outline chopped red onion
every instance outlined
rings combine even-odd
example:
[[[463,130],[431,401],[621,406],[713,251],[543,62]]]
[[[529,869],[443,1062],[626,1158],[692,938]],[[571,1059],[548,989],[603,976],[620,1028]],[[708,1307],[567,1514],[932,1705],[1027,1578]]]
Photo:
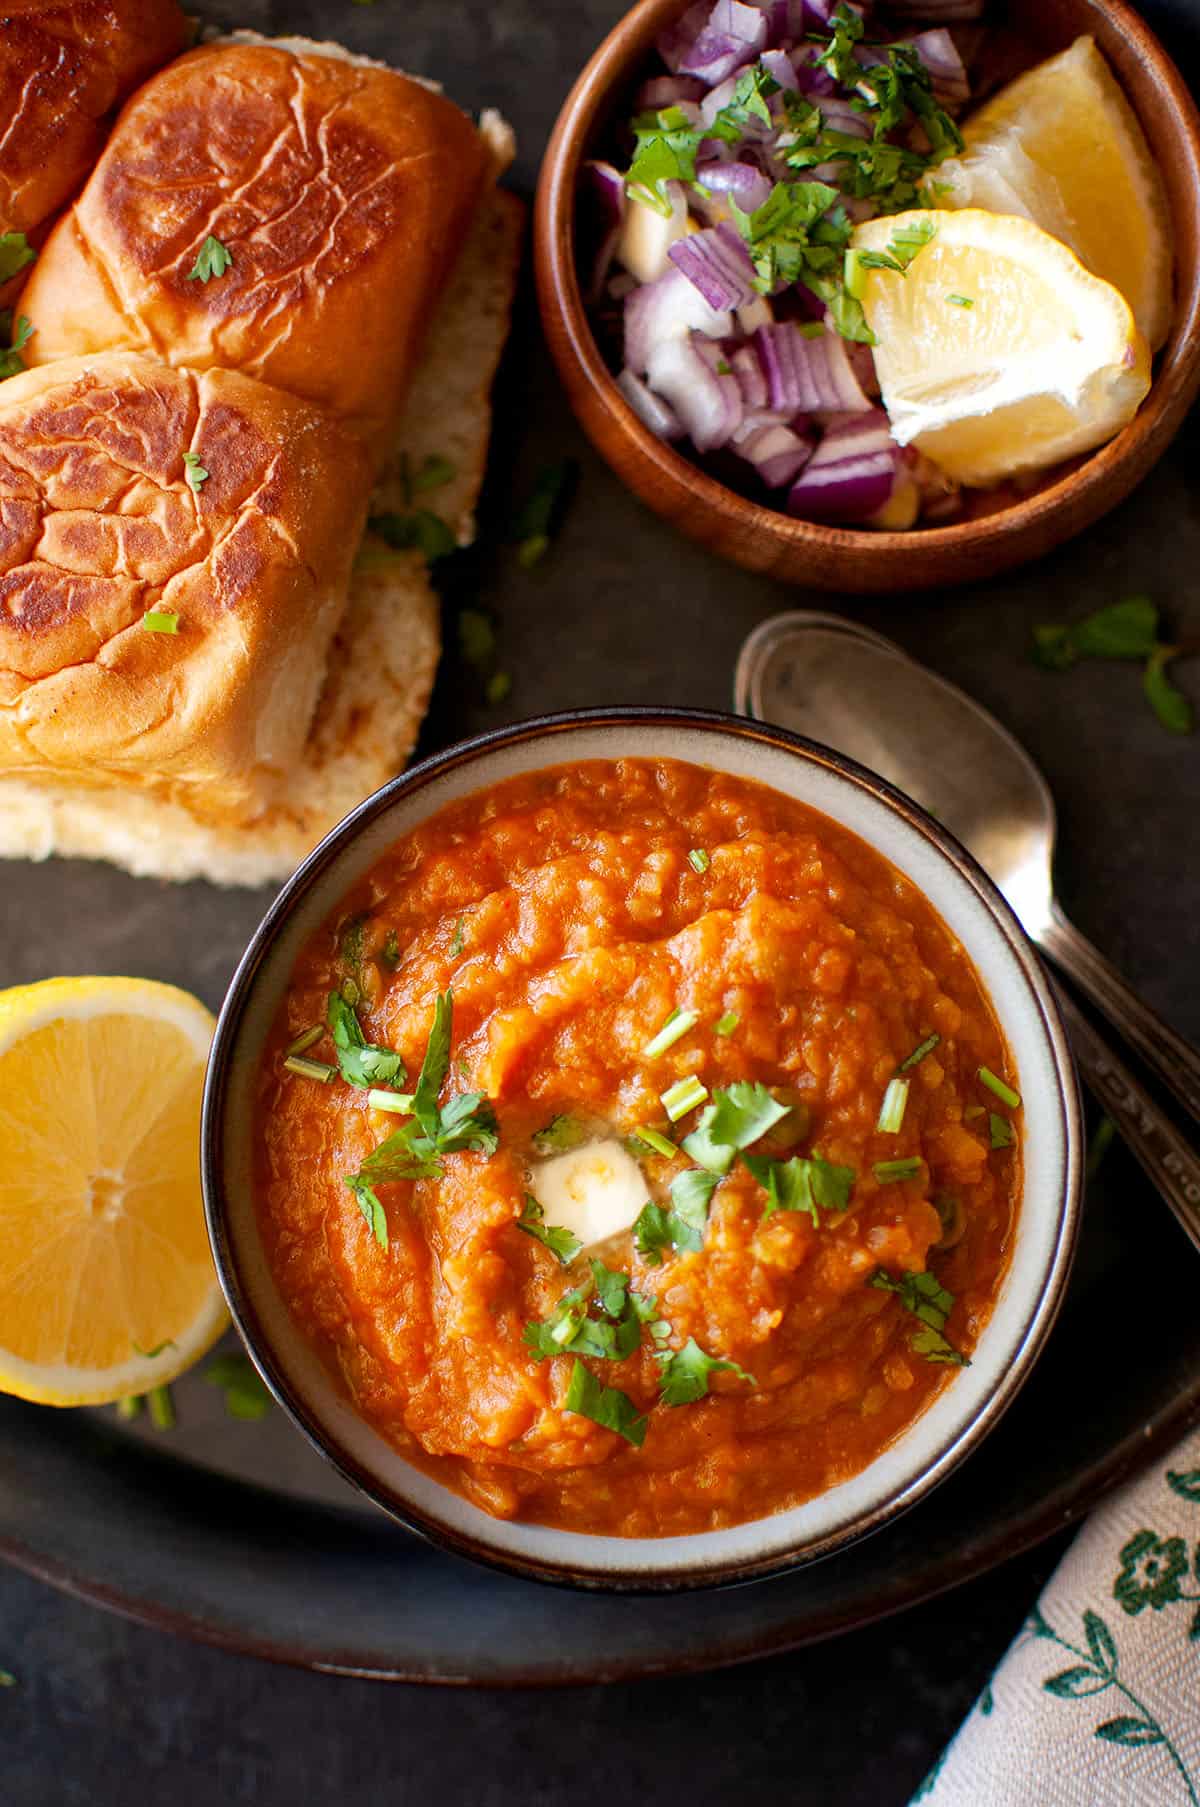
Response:
[[[756,57],[767,42],[767,19],[757,7],[742,4],[740,0],[716,0],[711,8],[695,6],[689,9],[677,26],[662,34],[658,42],[659,51],[672,73],[700,77],[711,85],[717,84]]]
[[[697,182],[710,193],[731,195],[733,199],[744,212],[753,213],[770,198],[773,185],[769,176],[750,162],[733,161],[725,163],[716,162],[698,167]]]
[[[638,111],[647,110],[657,111],[684,103],[700,103],[706,92],[705,84],[699,78],[682,76],[663,76],[648,79],[638,91],[635,97],[635,107]]]
[[[749,336],[763,326],[773,324],[775,316],[770,299],[757,293],[751,300],[736,310],[738,326],[743,334]]]
[[[694,232],[671,246],[668,254],[674,264],[699,290],[711,308],[717,311],[736,309],[750,300],[753,294],[754,268],[741,238],[735,228],[723,221],[720,225]]]
[[[812,44],[801,44],[789,53],[795,70],[800,91],[811,100],[835,94],[837,85],[831,74],[823,67],[817,65],[818,47]]]
[[[765,51],[760,59],[761,65],[781,89],[795,92],[799,91],[799,83],[794,66],[785,51],[780,48]]]
[[[626,203],[624,178],[611,163],[592,159],[584,164],[584,179],[581,197],[586,242],[595,248],[587,295],[591,302],[601,294],[619,237]]]
[[[786,509],[795,516],[818,521],[860,522],[877,513],[890,498],[900,466],[901,451],[891,437],[886,414],[879,408],[828,429],[789,493]]]
[[[698,331],[714,339],[728,338],[734,330],[733,315],[727,311],[714,311],[689,279],[672,265],[661,277],[636,289],[626,298],[624,312],[625,364],[638,375],[646,375],[653,351],[664,342],[686,338],[691,331]]]
[[[678,416],[668,403],[656,394],[631,370],[625,368],[617,378],[617,384],[629,405],[641,421],[659,438],[669,441],[683,436],[684,428]]]
[[[729,361],[740,388],[746,409],[764,409],[768,403],[768,389],[760,360],[750,346],[742,345],[728,353]]]
[[[788,412],[834,410],[865,412],[872,408],[853,373],[842,338],[826,332],[807,338],[793,321],[758,329],[753,340],[766,379],[770,405]]]
[[[779,489],[791,484],[814,454],[815,438],[801,436],[787,426],[770,424],[758,427],[747,436],[740,436],[736,448],[738,455],[754,466],[763,482],[769,489]]]
[[[673,338],[657,346],[652,353],[647,377],[650,387],[671,405],[698,452],[713,451],[726,444],[742,418],[741,392],[733,374],[722,371],[723,355],[720,346],[693,332],[687,339]]]
[[[872,127],[861,111],[855,109],[848,100],[835,95],[816,99],[824,126],[828,129],[867,139],[871,137]]]
[[[931,79],[936,97],[944,103],[955,105],[965,102],[970,97],[970,84],[964,64],[951,34],[943,28],[921,31],[907,41],[917,53]]]

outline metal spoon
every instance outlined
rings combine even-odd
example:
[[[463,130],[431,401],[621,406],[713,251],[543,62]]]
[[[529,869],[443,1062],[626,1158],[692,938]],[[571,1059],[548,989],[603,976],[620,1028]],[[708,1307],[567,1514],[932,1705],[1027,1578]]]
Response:
[[[765,622],[743,645],[734,682],[739,711],[793,729],[859,760],[909,794],[966,845],[1002,891],[1026,930],[1132,1043],[1187,1108],[1200,1118],[1200,1055],[1138,999],[1107,961],[1068,922],[1054,898],[1051,871],[1056,825],[1053,801],[1043,778],[1018,742],[985,710],[881,636],[836,616],[800,610]],[[1133,1075],[1065,994],[1059,994],[1081,1069],[1193,1240],[1200,1248],[1200,1161]]]

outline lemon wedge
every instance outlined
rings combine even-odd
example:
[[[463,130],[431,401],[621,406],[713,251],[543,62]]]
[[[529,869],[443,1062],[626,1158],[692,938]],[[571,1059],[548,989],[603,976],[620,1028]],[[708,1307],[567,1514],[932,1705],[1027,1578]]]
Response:
[[[857,290],[876,341],[875,362],[883,399],[897,442],[914,445],[950,476],[969,486],[988,486],[1068,459],[1108,440],[1131,420],[1150,385],[1150,354],[1125,300],[1113,286],[1088,272],[1069,249],[1025,219],[969,209],[956,212],[911,212],[866,222],[853,233],[854,251],[890,258],[889,248],[926,239],[903,271],[857,262]]]
[[[123,978],[62,978],[0,992],[0,1390],[62,1407],[107,1402],[166,1383],[208,1350],[229,1321],[209,1251],[202,1210],[199,1165],[199,1124],[203,1075],[214,1019],[198,999],[165,984]]]
[[[1113,284],[1125,296],[1152,351],[1167,337],[1173,311],[1171,224],[1162,180],[1134,111],[1092,37],[1083,36],[1061,54],[1043,62],[1000,91],[964,123],[965,153],[937,167],[930,179],[939,207],[970,207],[1025,216],[1069,246],[1092,272]]]

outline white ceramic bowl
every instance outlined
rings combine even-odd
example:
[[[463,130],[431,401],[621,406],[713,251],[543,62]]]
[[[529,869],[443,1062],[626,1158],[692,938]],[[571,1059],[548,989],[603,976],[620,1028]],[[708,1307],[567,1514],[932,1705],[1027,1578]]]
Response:
[[[334,830],[297,871],[266,916],[237,971],[218,1024],[207,1079],[202,1137],[205,1198],[214,1255],[231,1310],[262,1374],[294,1421],[347,1478],[407,1526],[456,1552],[527,1576],[587,1587],[657,1590],[729,1583],[781,1571],[833,1552],[916,1503],[966,1456],[997,1421],[1031,1370],[1063,1297],[1077,1230],[1083,1138],[1073,1059],[1049,987],[1011,911],[972,858],[914,804],[851,761],[776,728],[729,716],[672,710],[610,709],[547,717],[481,738],[425,761],[375,794]],[[344,895],[396,839],[452,800],[518,773],[558,764],[619,757],[671,757],[765,783],[839,820],[891,861],[929,898],[971,958],[996,1009],[1016,1062],[1024,1104],[1024,1185],[1011,1260],[998,1302],[971,1359],[902,1436],[860,1474],[800,1506],[726,1530],[656,1540],[592,1536],[494,1519],[411,1465],[360,1417],[296,1328],[275,1287],[260,1241],[252,1189],[252,1108],[259,1055],[302,947]]]

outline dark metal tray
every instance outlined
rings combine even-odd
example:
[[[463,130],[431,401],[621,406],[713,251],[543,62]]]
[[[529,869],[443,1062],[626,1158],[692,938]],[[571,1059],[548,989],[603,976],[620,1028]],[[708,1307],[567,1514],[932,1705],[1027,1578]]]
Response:
[[[191,1377],[178,1386],[179,1428],[169,1435],[119,1427],[112,1412],[55,1412],[0,1398],[0,1556],[109,1607],[217,1642],[323,1669],[425,1681],[520,1684],[655,1674],[742,1660],[843,1630],[963,1581],[1063,1526],[1200,1415],[1200,1331],[1193,1251],[1130,1160],[1116,1148],[1093,1184],[1070,1298],[1044,1358],[1016,1405],[984,1447],[926,1503],[859,1547],[796,1575],[723,1593],[643,1600],[587,1597],[501,1578],[430,1550],[357,1501],[276,1413],[262,1426],[224,1419],[216,1390]],[[1099,665],[1052,677],[1028,664],[1029,629],[1140,590],[1154,596],[1176,631],[1200,632],[1200,517],[1193,484],[1200,438],[1194,418],[1162,465],[1132,500],[1081,540],[1033,568],[960,594],[845,605],[979,697],[1023,740],[1048,775],[1062,814],[1061,890],[1067,910],[1181,1032],[1200,1040],[1200,741],[1170,738],[1148,713],[1133,668]],[[527,289],[503,375],[480,543],[445,578],[448,650],[422,744],[425,751],[518,716],[605,702],[729,706],[737,647],[763,617],[804,598],[722,564],[668,530],[630,497],[581,440],[550,371]],[[500,105],[523,143],[513,182],[528,195],[546,133],[580,63],[621,12],[620,0],[467,2],[232,1],[200,8],[211,22],[333,38],[441,80],[464,106]],[[136,881],[98,864],[0,867],[0,986],[63,972],[132,972],[189,986],[215,1007],[270,894]],[[523,572],[506,537],[515,510],[542,464],[574,456],[582,477],[560,538],[541,569]],[[478,678],[456,654],[452,620],[465,604],[493,610],[512,693],[501,710],[486,707]],[[1200,70],[1200,0],[1145,8],[1189,73]],[[1194,665],[1181,679],[1197,695]]]

